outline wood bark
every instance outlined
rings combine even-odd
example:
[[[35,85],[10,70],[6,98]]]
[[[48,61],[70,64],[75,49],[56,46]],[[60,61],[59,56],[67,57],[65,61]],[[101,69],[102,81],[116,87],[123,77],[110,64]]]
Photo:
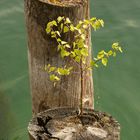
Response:
[[[32,100],[32,108],[33,114],[36,114],[47,109],[57,107],[62,107],[66,106],[73,107],[79,107],[80,100],[81,84],[80,80],[81,78],[81,74],[80,67],[75,63],[69,59],[64,61],[61,59],[56,47],[56,42],[53,40],[46,34],[45,29],[48,22],[54,20],[59,16],[69,17],[71,21],[75,24],[79,21],[89,17],[89,13],[88,2],[90,1],[84,0],[71,1],[67,0],[61,3],[53,3],[48,0],[25,0],[25,11],[26,21],[28,36],[28,55],[29,61],[30,77],[30,81]],[[45,66],[49,64],[56,66],[61,66],[65,64],[74,66],[75,70],[71,75],[62,78],[61,82],[54,87],[53,83],[49,81],[49,77],[48,73],[44,70]],[[93,108],[93,89],[92,72],[90,71],[85,73],[84,74],[84,87],[85,93],[83,96],[84,102],[83,106],[89,108]],[[89,48],[89,58],[86,60],[88,64],[91,57],[90,35],[90,31],[87,35],[87,39],[86,42]],[[73,35],[65,36],[64,35],[64,39],[73,41]]]

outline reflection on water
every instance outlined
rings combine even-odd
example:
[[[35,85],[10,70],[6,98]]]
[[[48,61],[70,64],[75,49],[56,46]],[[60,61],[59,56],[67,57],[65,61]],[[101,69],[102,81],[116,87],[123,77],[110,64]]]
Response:
[[[0,89],[5,90],[7,90],[14,87],[14,85],[15,87],[17,83],[21,81],[26,77],[27,77],[27,73],[26,75],[22,75],[18,77],[17,78],[12,80],[4,81],[4,83],[0,83]]]
[[[1,138],[4,138],[4,140],[14,140],[16,139],[23,140],[28,138],[27,134],[27,128],[28,122],[31,117],[31,108],[30,101],[29,92],[25,91],[27,90],[28,90],[27,85],[28,84],[27,79],[27,73],[26,73],[14,79],[0,83],[0,89],[5,92],[0,92],[0,132],[0,140],[1,140]],[[26,81],[26,84],[23,82]],[[27,89],[25,90],[25,86]],[[30,110],[30,114],[29,112]]]
[[[17,12],[23,13],[23,8],[18,6],[13,6],[6,9],[2,10],[1,10],[0,14],[0,18],[7,16],[9,16],[9,15],[14,13]]]
[[[124,23],[126,26],[134,28],[140,28],[139,24],[140,26],[140,22],[139,22],[135,20],[129,19],[130,20],[125,20]]]
[[[3,139],[4,139],[4,140],[9,138],[9,135],[11,128],[15,126],[15,121],[10,107],[9,98],[5,96],[5,95],[1,90],[0,93],[0,140]]]

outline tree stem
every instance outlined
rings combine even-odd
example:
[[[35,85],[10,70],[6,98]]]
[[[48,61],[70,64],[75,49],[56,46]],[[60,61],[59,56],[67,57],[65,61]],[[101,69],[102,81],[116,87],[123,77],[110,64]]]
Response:
[[[83,77],[84,79],[84,74],[82,61],[81,59],[81,67],[80,65],[81,73],[81,89],[80,102],[80,115],[84,114],[83,113],[83,102],[84,88],[84,81]]]

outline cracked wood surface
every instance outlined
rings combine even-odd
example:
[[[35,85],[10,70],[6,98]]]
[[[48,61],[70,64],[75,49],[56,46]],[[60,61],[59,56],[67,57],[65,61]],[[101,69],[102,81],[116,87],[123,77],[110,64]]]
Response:
[[[35,116],[29,124],[28,128],[30,137],[31,137],[31,140],[82,140],[120,140],[120,126],[118,122],[111,116],[108,114],[101,112],[95,111],[91,109],[85,109],[84,108],[82,117],[77,115],[78,110],[75,108],[56,108],[54,109],[48,110],[44,112],[39,113],[37,116]]]

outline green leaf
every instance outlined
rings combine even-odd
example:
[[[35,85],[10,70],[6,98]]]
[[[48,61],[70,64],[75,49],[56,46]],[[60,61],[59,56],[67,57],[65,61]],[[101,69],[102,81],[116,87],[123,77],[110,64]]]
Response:
[[[70,69],[68,69],[58,68],[57,71],[59,75],[69,75],[70,73]]]
[[[71,48],[69,44],[66,44],[65,47],[67,48]]]
[[[57,40],[57,42],[61,42],[62,41],[59,37]]]
[[[78,47],[79,48],[83,48],[85,44],[84,45],[84,40],[83,39],[79,39],[79,41],[78,39],[76,43]]]
[[[61,45],[56,46],[58,47],[58,51],[64,48],[63,47],[62,45]]]
[[[71,32],[75,31],[75,29],[73,25],[71,23],[70,27],[70,31],[73,31]]]
[[[55,20],[54,20],[50,22],[49,21],[46,28],[46,32],[49,33],[51,32],[53,26],[57,26],[57,24]]]
[[[110,56],[113,55],[113,51],[111,50],[107,53],[109,57]]]
[[[74,49],[74,52],[77,56],[81,56],[81,51],[78,49]]]
[[[48,35],[51,31],[51,28],[47,26],[46,31]]]
[[[58,68],[57,71],[59,75],[64,75],[64,69],[60,68]]]
[[[92,25],[95,30],[100,28],[101,27],[105,26],[104,25],[104,21],[99,19],[100,20],[96,20],[96,21],[92,23]]]
[[[54,82],[55,81],[60,81],[60,78],[57,76],[53,74],[51,75],[50,76],[50,80]]]
[[[120,47],[118,48],[121,53],[123,53],[122,48]]]
[[[71,51],[70,57],[71,56],[73,59],[76,55],[75,52]]]
[[[48,69],[51,65],[49,64],[47,65]]]
[[[79,63],[81,61],[81,57],[79,56],[77,56],[73,59],[75,59],[75,61]]]
[[[83,27],[85,29],[89,28],[88,27],[88,25],[84,24]]]
[[[79,22],[76,26],[77,29],[80,29],[82,25],[83,22],[81,22],[83,21]]]
[[[56,67],[50,67],[49,69],[49,73],[55,71],[56,69]]]
[[[92,60],[91,59],[90,66],[94,67],[95,66],[95,62],[96,61]]]
[[[54,20],[50,23],[53,23],[51,24],[57,26],[57,22]]]
[[[84,24],[86,24],[86,25],[90,24],[90,20],[84,20]]]
[[[102,59],[104,57],[105,53],[105,51],[103,50],[99,52],[97,56],[98,59]]]
[[[84,41],[86,37],[86,35],[84,34],[82,34],[81,37]]]
[[[73,43],[73,48],[77,47],[76,46],[76,43],[74,41]]]
[[[70,74],[70,70],[68,69],[64,69],[64,75],[69,75]]]
[[[105,66],[107,66],[108,60],[107,58],[102,58],[102,64]]]
[[[85,48],[89,48],[88,47],[85,43],[83,47]]]
[[[57,19],[58,23],[59,23],[65,18],[60,16],[59,16]]]
[[[68,18],[66,18],[65,24],[71,23],[70,19]]]
[[[116,57],[116,52],[113,52],[113,57]]]
[[[118,49],[119,43],[117,42],[112,44],[112,48],[116,50]]]
[[[97,28],[96,27],[94,23],[91,24],[91,25],[94,30],[96,31]]]
[[[64,24],[62,22],[60,26],[61,30],[62,30],[64,26]]]
[[[69,31],[69,28],[66,26],[64,26],[64,31],[63,32],[65,33]]]
[[[54,34],[50,36],[53,38],[56,38],[56,34]]]
[[[95,21],[96,19],[96,17],[93,17],[89,20],[91,21]]]
[[[82,33],[81,29],[78,29],[78,33],[81,34],[82,34]]]
[[[98,64],[95,64],[95,67],[98,68],[99,67]]]
[[[101,25],[99,20],[98,19],[95,23],[96,29],[99,29]]]
[[[61,32],[57,31],[56,32],[59,37],[61,37],[60,33]]]
[[[100,19],[99,21],[101,26],[104,27],[104,21]]]
[[[88,56],[88,50],[86,48],[82,48],[84,49],[81,49],[81,54],[84,56]]]
[[[57,32],[52,31],[51,30],[51,35],[53,35]]]
[[[79,21],[79,24],[83,24],[84,22],[83,21]]]
[[[93,59],[90,63],[90,66],[93,67],[98,67],[98,65]]]
[[[51,32],[51,37],[54,38],[56,37],[56,32],[52,31]]]
[[[68,43],[65,41],[61,41],[62,46],[63,45]]]
[[[82,57],[82,63],[85,64],[86,64],[86,58],[84,57]]]
[[[61,57],[64,58],[65,56],[69,56],[71,54],[69,52],[63,49],[61,51]]]

